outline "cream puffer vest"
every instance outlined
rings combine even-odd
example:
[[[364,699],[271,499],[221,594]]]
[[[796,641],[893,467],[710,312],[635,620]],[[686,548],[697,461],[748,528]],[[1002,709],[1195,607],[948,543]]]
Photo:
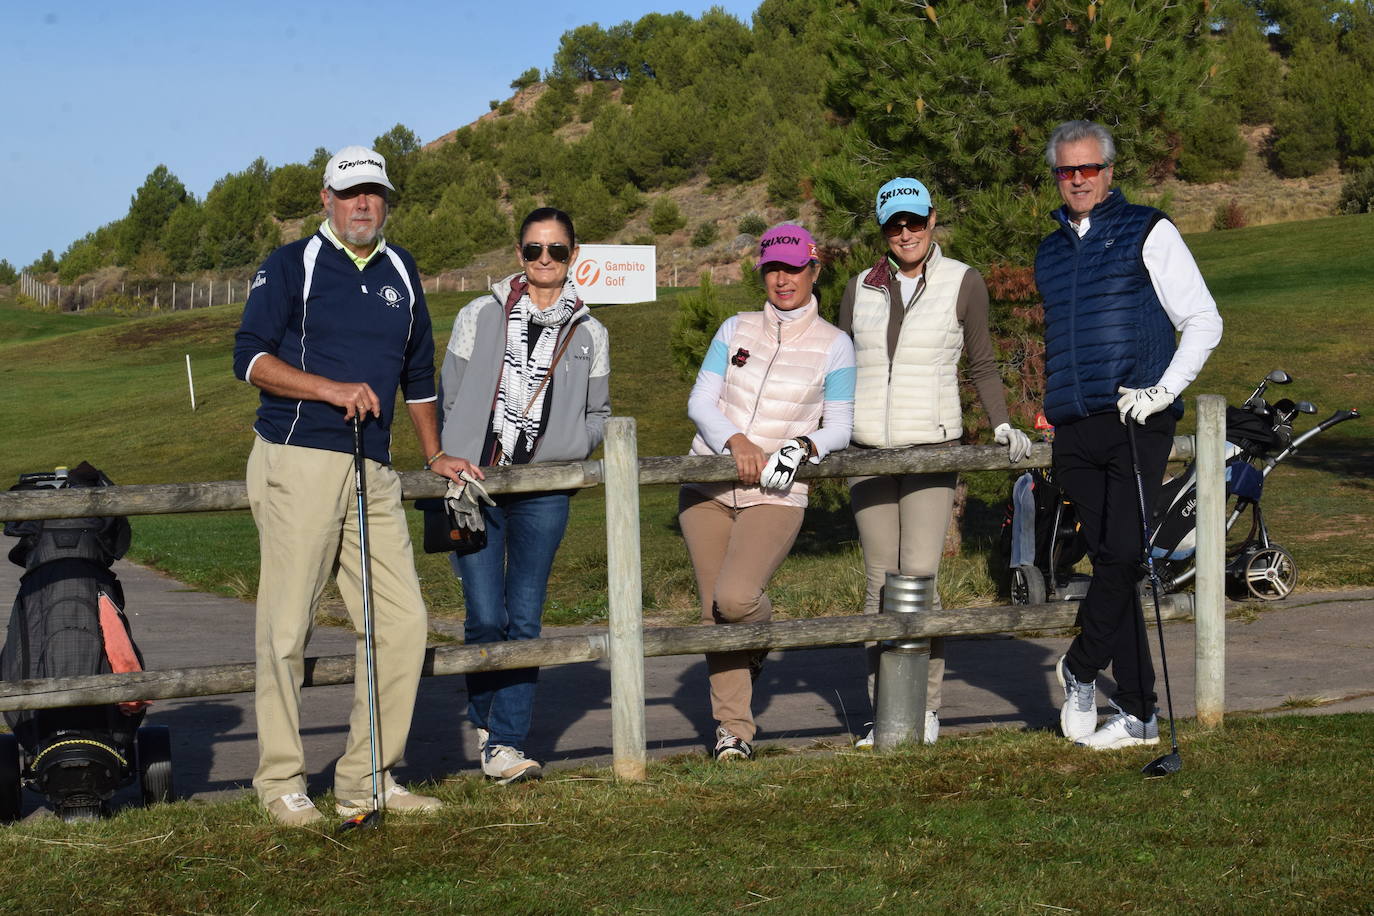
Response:
[[[760,312],[741,313],[727,348],[729,357],[724,384],[717,406],[727,418],[768,455],[775,451],[785,440],[816,431],[823,415],[825,371],[829,349],[842,331],[820,317],[815,299],[788,320],[782,320],[770,303]],[[784,494],[729,482],[694,484],[696,490],[737,508],[766,504],[806,507],[809,487],[796,480]],[[693,439],[691,455],[715,455],[699,434]]]
[[[957,371],[963,348],[963,330],[957,315],[957,299],[968,265],[944,256],[936,244],[926,263],[926,285],[917,299],[905,312],[894,357],[888,362],[887,341],[890,310],[886,281],[880,288],[866,284],[875,267],[860,275],[853,308],[852,329],[857,364],[853,442],[862,446],[887,448],[942,442],[962,436],[962,420]]]

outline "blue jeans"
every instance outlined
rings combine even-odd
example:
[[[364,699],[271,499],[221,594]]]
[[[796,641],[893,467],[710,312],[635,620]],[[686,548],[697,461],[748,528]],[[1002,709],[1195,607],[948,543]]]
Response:
[[[450,558],[456,574],[461,578],[466,608],[465,641],[467,645],[539,638],[548,576],[568,521],[569,497],[568,493],[535,493],[497,496],[495,506],[483,508],[488,540],[486,547],[474,553]],[[469,719],[474,726],[488,730],[490,745],[505,745],[522,750],[530,728],[538,668],[466,674],[469,697]]]

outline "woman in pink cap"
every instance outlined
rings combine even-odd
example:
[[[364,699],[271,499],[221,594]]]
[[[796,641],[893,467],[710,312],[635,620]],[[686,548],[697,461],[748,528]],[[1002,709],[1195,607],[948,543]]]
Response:
[[[870,268],[850,279],[841,302],[837,325],[854,340],[857,364],[853,444],[858,447],[891,448],[958,444],[963,432],[958,373],[960,358],[967,357],[968,372],[994,428],[995,442],[1007,447],[1010,463],[1029,456],[1030,438],[1010,425],[1004,390],[995,361],[989,329],[989,297],[984,279],[971,266],[945,256],[933,238],[937,220],[928,189],[917,179],[901,177],[890,180],[878,190],[874,212],[889,250]],[[922,577],[937,574],[954,500],[957,471],[850,478],[851,502],[859,531],[866,572],[864,613],[877,613],[887,571]],[[933,744],[938,735],[944,659],[943,639],[932,639],[923,742]],[[877,646],[869,649],[869,688],[876,707]],[[871,729],[857,745],[872,745]]]
[[[697,428],[691,455],[733,455],[738,480],[716,483],[688,483],[681,489],[679,522],[695,569],[704,623],[755,623],[770,620],[772,607],[764,590],[796,540],[807,501],[807,485],[793,480],[801,461],[819,462],[827,453],[849,444],[854,405],[855,359],[850,338],[820,317],[813,289],[820,269],[814,238],[801,226],[781,223],[760,238],[758,264],[767,300],[762,311],[740,313],[726,320],[713,337],[689,398],[688,413]],[[751,759],[756,728],[751,709],[752,692],[765,652],[745,650],[707,654],[713,715],[717,721],[715,759]]]

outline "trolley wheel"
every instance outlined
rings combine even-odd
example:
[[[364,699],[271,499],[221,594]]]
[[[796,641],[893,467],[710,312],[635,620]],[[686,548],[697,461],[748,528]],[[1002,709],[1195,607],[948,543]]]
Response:
[[[1042,604],[1048,601],[1044,577],[1039,568],[1028,563],[1012,568],[1011,589],[1011,604],[1016,605],[1031,605]]]
[[[1297,581],[1297,568],[1294,559],[1285,549],[1275,546],[1257,549],[1244,560],[1243,579],[1249,594],[1259,600],[1268,601],[1285,599],[1293,590]]]
[[[12,734],[0,734],[0,823],[10,823],[18,820],[21,816],[22,806],[21,772],[18,739]]]
[[[88,800],[82,803],[72,804],[62,804],[57,807],[57,814],[62,821],[68,823],[81,823],[98,821],[103,817],[108,816],[108,810],[104,803],[98,800],[92,802]]]
[[[141,726],[137,731],[135,740],[137,764],[139,773],[142,798],[145,805],[172,801],[174,797],[173,777],[172,773],[170,731],[168,726]]]

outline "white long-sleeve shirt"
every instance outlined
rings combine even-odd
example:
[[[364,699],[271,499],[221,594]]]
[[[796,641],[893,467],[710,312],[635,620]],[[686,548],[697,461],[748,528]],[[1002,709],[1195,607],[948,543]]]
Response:
[[[1155,293],[1174,327],[1180,334],[1175,354],[1157,384],[1176,396],[1194,381],[1222,337],[1223,321],[1195,261],[1174,224],[1165,218],[1155,224],[1145,239],[1142,256]],[[1081,239],[1090,229],[1090,216],[1072,224]]]

